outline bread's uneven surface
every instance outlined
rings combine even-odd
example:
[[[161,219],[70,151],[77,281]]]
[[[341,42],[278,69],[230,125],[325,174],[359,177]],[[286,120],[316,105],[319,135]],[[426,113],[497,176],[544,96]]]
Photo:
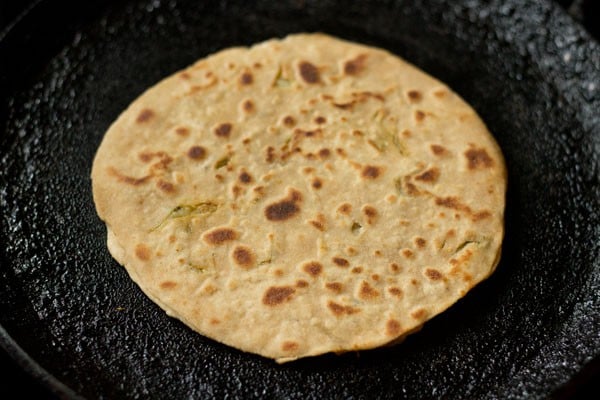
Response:
[[[95,157],[92,173],[94,198],[99,216],[108,224],[108,249],[144,292],[167,312],[200,333],[225,344],[282,362],[318,354],[372,348],[397,340],[447,308],[492,273],[499,260],[502,237],[506,173],[500,149],[474,110],[442,83],[386,51],[316,34],[299,34],[245,48],[228,49],[204,59],[158,83],[134,101],[109,129]]]

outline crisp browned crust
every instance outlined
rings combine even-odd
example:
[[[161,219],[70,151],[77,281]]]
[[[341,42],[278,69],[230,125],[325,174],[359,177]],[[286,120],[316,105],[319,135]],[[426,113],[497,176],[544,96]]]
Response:
[[[365,349],[396,342],[465,295],[469,289],[490,275],[498,262],[502,238],[506,175],[500,149],[474,111],[448,87],[387,52],[321,35],[294,35],[282,40],[271,40],[253,47],[223,50],[158,83],[132,103],[109,129],[95,158],[92,174],[94,198],[99,215],[109,227],[108,248],[143,290],[166,311],[199,332],[218,341],[283,362],[317,354]]]

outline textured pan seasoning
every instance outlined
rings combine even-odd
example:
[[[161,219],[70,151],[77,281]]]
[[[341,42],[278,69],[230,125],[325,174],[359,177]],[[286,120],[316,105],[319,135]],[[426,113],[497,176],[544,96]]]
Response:
[[[445,85],[385,51],[318,35],[295,35],[251,47],[223,50],[160,82],[133,102],[109,129],[96,155],[92,172],[94,198],[99,215],[108,225],[108,249],[146,294],[170,314],[206,336],[235,347],[283,362],[306,356],[371,348],[398,341],[465,295],[475,285],[490,275],[499,261],[502,237],[506,172],[499,148],[476,113]]]

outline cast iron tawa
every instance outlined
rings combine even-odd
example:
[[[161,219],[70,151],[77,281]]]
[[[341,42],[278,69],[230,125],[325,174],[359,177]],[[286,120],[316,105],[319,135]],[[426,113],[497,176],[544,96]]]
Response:
[[[373,1],[356,4],[340,1],[223,2],[169,1],[95,1],[41,1],[0,38],[0,192],[2,219],[0,234],[0,342],[54,391],[64,397],[111,398],[267,397],[272,398],[544,398],[570,379],[587,361],[600,354],[599,169],[600,139],[600,48],[555,5],[545,1]],[[400,346],[338,356],[327,355],[283,365],[224,346],[191,331],[178,321],[168,317],[142,293],[106,250],[104,225],[95,214],[89,176],[94,154],[108,126],[133,99],[160,79],[221,48],[249,44],[295,32],[319,31],[390,50],[450,85],[478,111],[503,149],[508,169],[506,236],[498,272]]]

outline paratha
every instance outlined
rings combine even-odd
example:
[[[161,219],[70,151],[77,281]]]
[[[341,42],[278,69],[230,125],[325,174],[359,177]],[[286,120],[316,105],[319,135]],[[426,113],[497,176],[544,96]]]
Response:
[[[505,165],[498,145],[474,110],[447,86],[389,52],[320,34],[298,34],[253,45],[220,51],[163,80],[137,98],[108,129],[95,157],[92,171],[93,193],[97,211],[108,229],[108,249],[150,299],[197,332],[230,346],[284,362],[307,356],[372,348],[396,342],[457,301],[494,271],[500,256],[506,183]]]

